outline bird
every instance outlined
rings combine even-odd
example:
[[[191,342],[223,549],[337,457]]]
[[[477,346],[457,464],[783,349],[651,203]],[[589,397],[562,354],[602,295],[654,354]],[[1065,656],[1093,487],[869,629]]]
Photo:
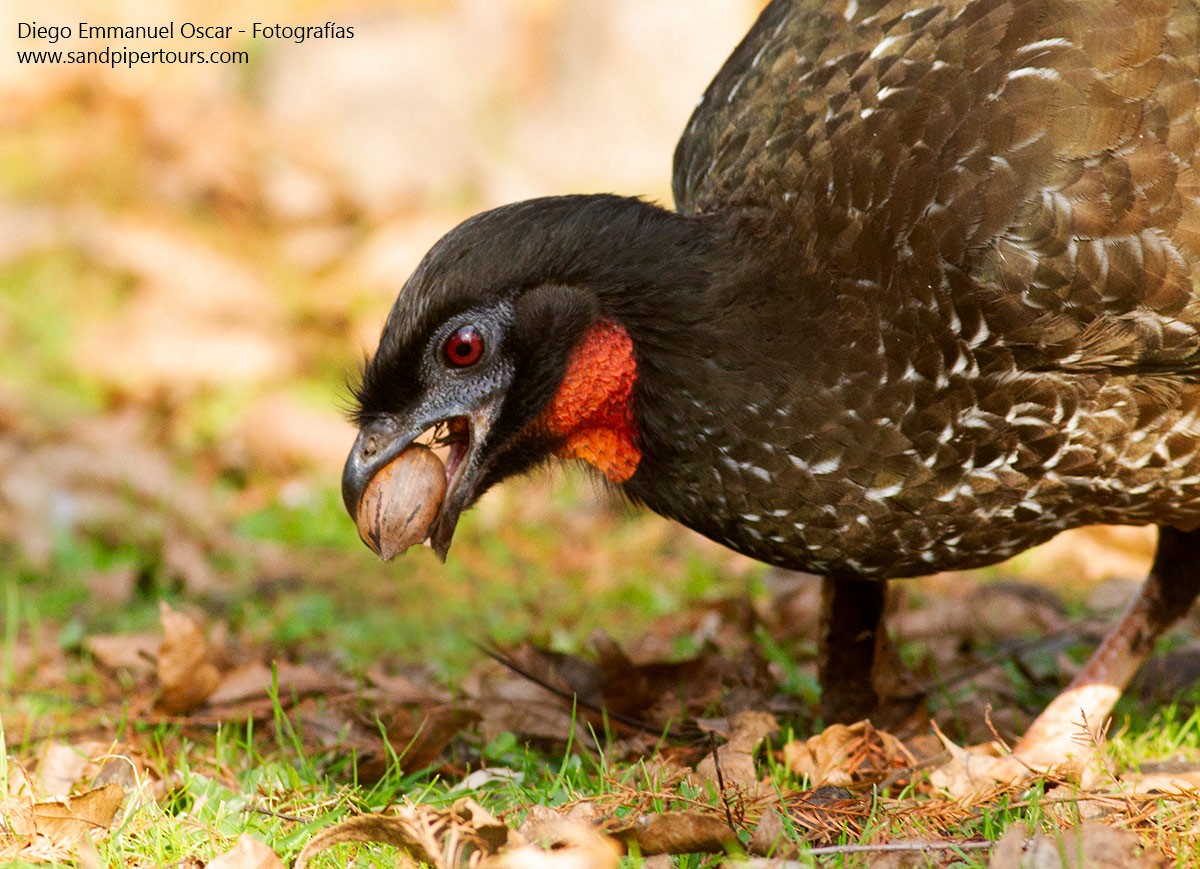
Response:
[[[1016,747],[1032,759],[1070,754],[1081,724],[1101,722],[1159,637],[1200,594],[1200,6],[1183,0],[771,0],[704,93],[673,153],[673,207],[615,194],[552,195],[498,207],[468,219],[436,243],[401,289],[354,392],[357,438],[342,472],[342,498],[354,518],[378,473],[430,433],[449,449],[426,537],[444,559],[460,515],[490,487],[555,459],[580,460],[630,500],[756,560],[823,576],[819,666],[825,720],[865,718],[878,703],[887,581],[996,563],[1071,528],[1096,524],[1157,525],[1157,553],[1140,593],[1069,686],[1034,721]]]

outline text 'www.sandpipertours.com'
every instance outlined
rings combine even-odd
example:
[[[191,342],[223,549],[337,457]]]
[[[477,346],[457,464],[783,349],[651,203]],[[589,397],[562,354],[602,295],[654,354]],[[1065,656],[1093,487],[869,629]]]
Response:
[[[157,24],[119,25],[100,25],[83,22],[72,24],[51,24],[30,21],[17,23],[17,37],[24,42],[49,44],[56,48],[32,47],[17,49],[17,63],[56,65],[96,64],[116,68],[155,64],[248,64],[251,57],[247,50],[225,49],[204,50],[133,47],[128,42],[146,40],[230,40],[240,36],[252,39],[288,41],[297,44],[320,40],[345,40],[354,38],[354,27],[329,21],[321,25],[290,25],[256,22],[241,28],[234,25],[170,21]],[[90,43],[82,46],[57,47],[66,41]],[[122,44],[100,46],[95,43],[118,42]]]

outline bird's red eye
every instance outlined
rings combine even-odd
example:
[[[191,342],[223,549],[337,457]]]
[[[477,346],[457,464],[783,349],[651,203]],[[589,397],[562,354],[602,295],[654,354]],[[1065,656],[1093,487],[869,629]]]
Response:
[[[467,367],[476,363],[483,354],[484,346],[483,338],[475,327],[471,325],[464,325],[452,334],[444,346],[445,357],[450,364],[456,367]]]

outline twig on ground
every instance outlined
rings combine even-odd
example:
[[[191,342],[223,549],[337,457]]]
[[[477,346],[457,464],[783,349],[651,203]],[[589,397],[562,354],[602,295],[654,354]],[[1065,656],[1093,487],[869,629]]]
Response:
[[[875,844],[850,844],[815,847],[801,850],[798,857],[810,857],[870,853],[969,851],[987,850],[995,846],[995,842],[991,840],[971,840],[959,842],[948,840],[918,840],[914,841]],[[781,861],[769,858],[740,861],[729,865],[734,869],[797,869],[808,866],[808,864],[793,860]]]
[[[709,739],[718,786],[729,829],[736,835],[738,831],[734,823],[728,799],[718,751],[715,732],[710,730]]]

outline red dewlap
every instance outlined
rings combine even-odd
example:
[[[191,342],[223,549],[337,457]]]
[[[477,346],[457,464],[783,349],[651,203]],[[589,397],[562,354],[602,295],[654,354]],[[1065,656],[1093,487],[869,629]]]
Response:
[[[633,475],[641,458],[641,450],[637,447],[630,397],[637,374],[631,339],[622,327],[610,321],[602,320],[590,328],[574,351],[559,390],[534,425],[536,431],[561,441],[554,451],[558,457],[580,459],[594,466],[610,480],[617,483],[625,482]]]

